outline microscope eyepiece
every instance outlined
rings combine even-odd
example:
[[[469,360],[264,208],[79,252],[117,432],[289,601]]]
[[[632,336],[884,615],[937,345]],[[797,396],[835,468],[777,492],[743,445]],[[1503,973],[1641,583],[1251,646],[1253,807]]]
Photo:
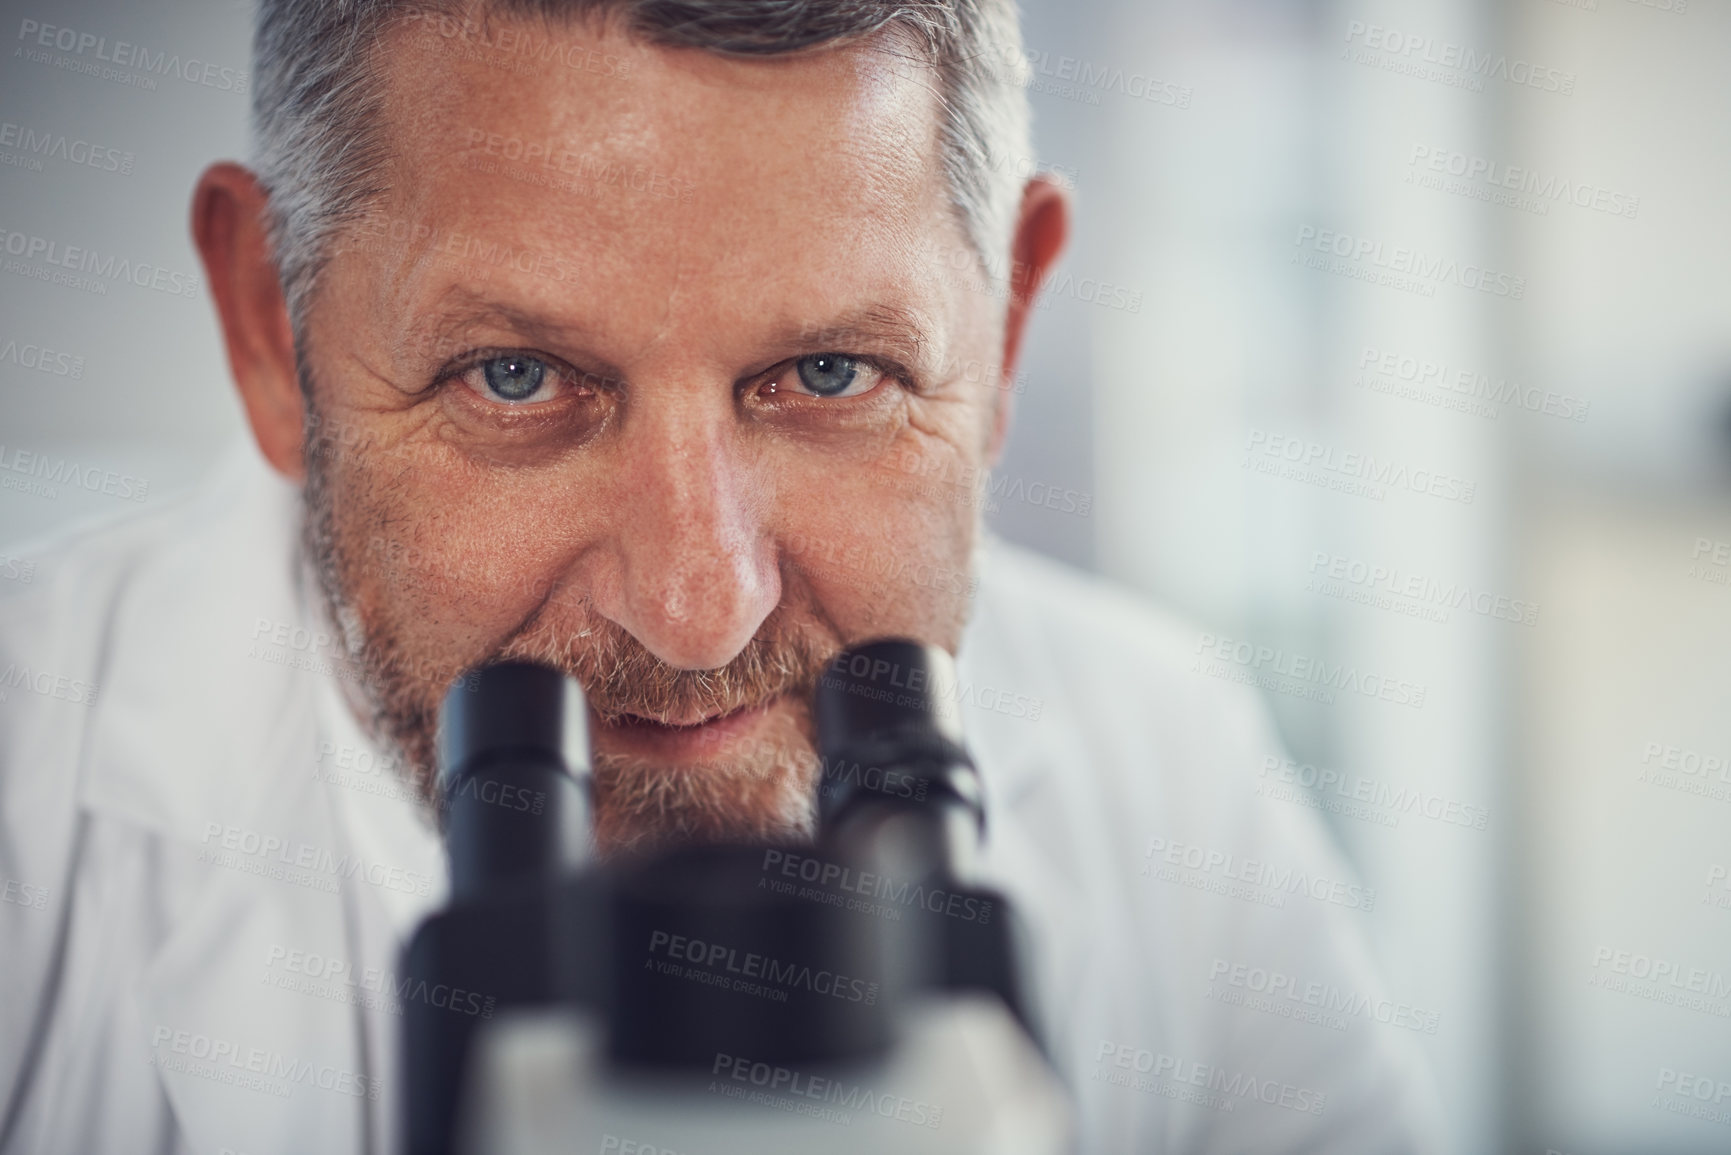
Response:
[[[538,758],[562,763],[569,775],[580,780],[587,776],[590,758],[587,711],[577,683],[550,667],[528,662],[505,662],[471,671],[454,684],[445,697],[441,711],[438,738],[440,795],[446,798],[460,776],[492,760],[504,757]]]
[[[447,693],[441,712],[438,740],[440,759],[437,788],[444,819],[453,893],[459,899],[478,894],[497,884],[535,878],[548,879],[584,864],[591,838],[589,733],[586,705],[578,685],[555,669],[527,662],[507,662],[470,671]]]
[[[959,683],[953,658],[939,647],[903,639],[887,639],[850,647],[837,656],[819,680],[815,701],[815,717],[822,771],[819,793],[819,817],[824,830],[834,829],[852,809],[869,801],[959,807],[982,825],[984,813],[978,774],[964,746],[959,712]]]

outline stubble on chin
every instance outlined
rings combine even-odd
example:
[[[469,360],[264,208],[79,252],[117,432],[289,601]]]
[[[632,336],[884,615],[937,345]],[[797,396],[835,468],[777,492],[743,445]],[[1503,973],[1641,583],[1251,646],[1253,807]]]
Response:
[[[803,840],[812,832],[817,771],[809,704],[818,677],[841,643],[815,613],[797,626],[786,604],[773,611],[741,653],[720,669],[696,672],[667,666],[625,630],[582,603],[548,597],[507,637],[480,653],[452,656],[418,640],[399,592],[417,581],[414,571],[382,561],[365,547],[369,527],[390,523],[370,510],[373,495],[362,465],[342,464],[315,419],[308,426],[302,538],[325,612],[360,677],[343,681],[352,709],[374,739],[394,752],[422,803],[437,811],[434,786],[437,712],[448,688],[468,669],[492,660],[539,660],[575,678],[585,691],[599,737],[593,763],[596,843],[605,856],[687,841]],[[606,749],[605,727],[638,719],[663,722],[697,716],[711,717],[772,703],[752,737],[730,756],[673,766]]]
[[[644,850],[670,842],[804,839],[811,834],[818,769],[809,704],[819,676],[840,645],[812,629],[794,627],[784,606],[773,611],[741,653],[719,670],[679,670],[659,660],[625,630],[582,606],[582,625],[570,623],[570,614],[538,613],[500,651],[501,658],[534,660],[561,670],[584,687],[596,733],[593,767],[597,843],[605,853]],[[607,728],[644,722],[668,723],[695,716],[716,717],[759,706],[769,706],[750,734],[725,754],[674,765],[610,749]]]

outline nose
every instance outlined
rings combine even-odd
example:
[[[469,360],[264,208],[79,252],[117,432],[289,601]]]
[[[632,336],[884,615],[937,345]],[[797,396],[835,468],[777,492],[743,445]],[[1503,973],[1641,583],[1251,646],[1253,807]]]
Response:
[[[624,464],[612,490],[619,498],[616,543],[617,584],[601,609],[665,663],[680,669],[713,669],[724,665],[743,649],[781,598],[781,584],[773,535],[767,531],[768,490],[728,414],[705,413],[700,405],[669,405],[658,412],[635,412],[622,446]]]

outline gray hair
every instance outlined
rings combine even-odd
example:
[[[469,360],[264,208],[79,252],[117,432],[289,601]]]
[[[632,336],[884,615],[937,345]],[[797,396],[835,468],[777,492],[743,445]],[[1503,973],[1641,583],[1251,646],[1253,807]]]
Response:
[[[254,166],[271,200],[270,236],[291,315],[298,329],[331,237],[380,195],[386,144],[378,136],[379,70],[371,50],[395,19],[463,19],[463,14],[505,10],[550,18],[608,17],[650,43],[755,58],[856,42],[886,30],[899,34],[937,78],[942,120],[940,140],[951,204],[990,280],[1001,286],[1031,144],[1016,0],[260,0],[254,47]]]

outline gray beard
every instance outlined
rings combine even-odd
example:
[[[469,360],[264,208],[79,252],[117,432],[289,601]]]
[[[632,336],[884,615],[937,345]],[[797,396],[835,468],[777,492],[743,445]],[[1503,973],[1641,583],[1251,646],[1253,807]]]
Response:
[[[445,668],[428,658],[418,658],[386,619],[366,613],[358,581],[370,559],[357,555],[343,532],[334,473],[338,452],[354,452],[320,430],[310,381],[303,367],[302,384],[308,415],[305,433],[302,544],[328,625],[360,676],[339,679],[352,712],[370,736],[392,755],[423,804],[439,813],[435,787],[437,711],[447,688],[470,667],[505,658],[538,660],[561,670],[585,687],[591,708],[603,723],[629,716],[665,718],[696,704],[715,714],[783,695],[801,706],[792,719],[776,716],[743,761],[671,766],[610,754],[597,755],[592,766],[597,847],[605,855],[645,850],[664,844],[694,841],[808,841],[815,826],[815,790],[821,765],[812,748],[809,704],[817,676],[840,643],[820,641],[782,626],[779,608],[742,653],[719,671],[677,670],[659,661],[619,626],[601,619],[580,631],[556,630],[540,609],[491,652]]]

